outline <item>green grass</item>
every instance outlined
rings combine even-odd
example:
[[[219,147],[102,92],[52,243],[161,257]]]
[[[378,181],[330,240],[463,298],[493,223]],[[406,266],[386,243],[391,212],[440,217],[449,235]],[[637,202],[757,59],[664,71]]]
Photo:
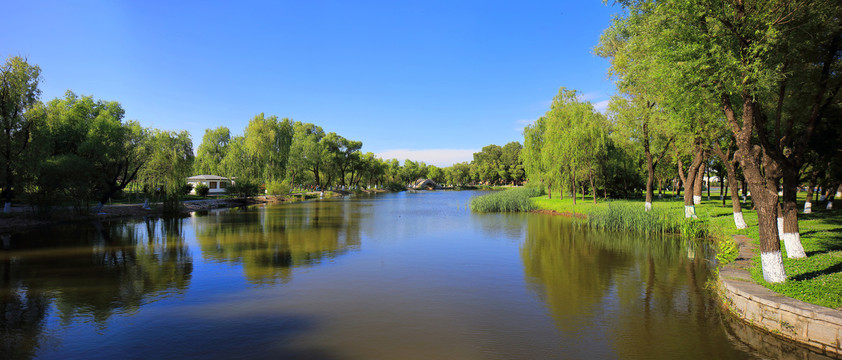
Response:
[[[541,195],[541,190],[537,188],[527,187],[519,187],[517,188],[512,188],[502,191],[497,191],[484,195],[471,198],[470,205],[471,211],[484,212],[526,212],[535,208],[529,198]]]
[[[780,294],[814,304],[837,309],[842,307],[842,215],[838,205],[836,210],[825,210],[823,204],[814,204],[814,214],[799,214],[799,224],[802,243],[808,256],[804,259],[788,259],[784,253],[784,264],[788,277],[786,282],[778,284],[769,284],[762,280],[762,271],[758,253],[753,259],[750,271],[752,278],[758,283]],[[747,229],[737,230],[734,224],[730,200],[726,199],[726,206],[722,206],[722,201],[716,200],[706,201],[704,195],[702,203],[696,206],[696,212],[699,217],[700,227],[706,229],[706,236],[717,241],[718,255],[720,262],[726,263],[736,258],[737,250],[732,240],[733,235],[745,235],[759,245],[759,237],[756,212],[750,209],[748,203],[743,206],[744,219],[748,225]],[[636,231],[649,227],[651,221],[632,214],[638,207],[642,213],[644,205],[642,200],[621,200],[607,201],[601,200],[595,205],[590,201],[580,201],[574,206],[571,199],[548,199],[544,196],[531,199],[537,209],[553,210],[558,212],[594,215],[612,212],[629,217],[627,224],[606,226],[604,228],[625,229]],[[661,200],[657,199],[653,202],[653,212],[683,218],[683,202],[679,199],[670,198]],[[804,193],[800,193],[799,209],[803,208]]]

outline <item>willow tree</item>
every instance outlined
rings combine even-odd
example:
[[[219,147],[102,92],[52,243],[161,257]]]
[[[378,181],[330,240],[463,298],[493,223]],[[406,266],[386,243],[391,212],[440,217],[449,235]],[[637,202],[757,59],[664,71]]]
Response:
[[[31,115],[30,110],[38,103],[41,92],[38,86],[41,79],[40,74],[40,68],[36,65],[30,65],[27,60],[18,56],[14,56],[7,59],[0,69],[0,133],[0,155],[4,164],[0,170],[2,177],[2,195],[5,201],[4,212],[10,212],[14,192],[19,190],[16,175],[20,169],[29,166],[21,162],[22,154],[26,151],[31,139],[31,131],[36,120]]]
[[[581,100],[575,90],[569,90],[561,88],[551,104],[551,109],[545,114],[546,126],[544,134],[542,155],[549,177],[570,185],[573,196],[573,203],[576,204],[577,189],[578,181],[589,180],[592,189],[595,189],[594,182],[601,166],[600,159],[606,152],[607,136],[605,132],[606,124],[601,114],[596,113],[592,105],[588,102]],[[594,193],[594,202],[596,197]]]
[[[294,131],[292,122],[286,118],[279,120],[277,116],[265,117],[262,112],[251,119],[244,132],[243,145],[245,150],[254,163],[256,175],[256,181],[265,182],[279,181],[284,179]]]
[[[524,146],[519,155],[520,161],[522,162],[527,180],[531,183],[539,182],[542,184],[546,183],[548,197],[552,199],[552,182],[548,176],[542,153],[544,142],[543,138],[546,126],[546,117],[541,117],[533,123],[526,126],[523,131],[524,141]]]
[[[201,143],[198,147],[193,170],[195,174],[219,175],[224,173],[222,165],[228,150],[228,144],[231,139],[230,130],[226,127],[222,126],[215,129],[206,129]]]
[[[178,211],[184,191],[186,180],[192,169],[194,157],[192,147],[192,141],[188,132],[184,131],[179,132],[158,130],[151,130],[148,141],[149,156],[146,165],[141,169],[138,179],[149,189],[158,193],[162,198],[165,211],[170,212]]]

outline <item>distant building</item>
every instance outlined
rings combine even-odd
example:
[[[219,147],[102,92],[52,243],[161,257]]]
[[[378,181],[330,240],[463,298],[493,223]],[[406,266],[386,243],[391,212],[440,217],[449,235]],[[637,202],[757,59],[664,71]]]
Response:
[[[187,178],[187,183],[193,185],[194,190],[191,191],[191,194],[195,194],[195,187],[200,184],[208,186],[209,190],[209,194],[221,194],[226,192],[226,188],[230,185],[232,181],[228,178],[214,175],[195,175]]]

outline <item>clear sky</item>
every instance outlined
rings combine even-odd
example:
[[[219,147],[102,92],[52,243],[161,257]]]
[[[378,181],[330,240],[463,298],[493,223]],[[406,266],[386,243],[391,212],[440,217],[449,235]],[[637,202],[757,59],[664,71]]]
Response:
[[[606,76],[607,62],[591,51],[616,10],[598,1],[271,1],[20,1],[4,1],[0,35],[0,56],[21,55],[42,68],[42,101],[62,96],[66,90],[122,103],[127,117],[149,127],[189,131],[197,148],[205,129],[226,126],[241,135],[249,119],[261,112],[319,125],[350,139],[363,141],[363,149],[387,158],[410,158],[441,166],[471,159],[471,154],[486,145],[522,141],[522,128],[542,115],[561,86],[577,90],[595,104],[603,106],[615,89]]]

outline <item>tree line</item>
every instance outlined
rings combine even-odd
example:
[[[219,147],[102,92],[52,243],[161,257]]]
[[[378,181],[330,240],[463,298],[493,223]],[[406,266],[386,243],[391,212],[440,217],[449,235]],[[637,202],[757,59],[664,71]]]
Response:
[[[235,135],[226,127],[207,129],[199,146],[193,168],[194,173],[225,176],[243,182],[259,184],[270,192],[278,188],[283,193],[291,189],[340,189],[382,187],[401,189],[421,178],[429,178],[441,184],[461,185],[482,183],[493,185],[522,183],[525,175],[519,156],[521,145],[517,141],[502,146],[490,144],[474,155],[474,161],[459,163],[443,168],[407,159],[402,162],[396,159],[381,159],[370,152],[362,153],[362,141],[351,140],[332,132],[326,132],[318,125],[258,114],[248,124],[241,135]]]
[[[10,211],[13,200],[25,201],[46,212],[57,205],[71,205],[79,212],[87,211],[92,202],[96,213],[111,199],[129,190],[162,200],[167,210],[176,210],[186,190],[186,177],[197,174],[221,175],[236,180],[230,191],[255,193],[259,191],[283,195],[292,188],[319,189],[381,186],[399,190],[421,178],[430,178],[440,183],[456,185],[475,184],[518,184],[524,181],[525,172],[520,162],[521,143],[512,142],[504,146],[490,145],[475,154],[473,161],[442,168],[407,159],[402,163],[396,159],[382,160],[370,152],[362,153],[362,141],[351,140],[316,125],[260,114],[253,117],[240,135],[235,135],[226,127],[207,129],[194,157],[192,137],[185,131],[168,131],[144,127],[138,121],[125,119],[125,111],[118,102],[101,100],[67,91],[64,96],[44,102],[40,100],[41,69],[20,56],[9,56],[0,69],[0,179],[5,213]]]
[[[825,191],[821,198],[832,197],[842,189],[842,152],[839,145],[842,40],[842,2],[787,0],[775,1],[699,0],[647,1],[619,1],[622,10],[602,36],[594,52],[610,61],[609,73],[620,93],[612,98],[604,117],[573,91],[562,89],[546,114],[524,130],[523,161],[530,181],[538,180],[561,195],[566,191],[575,194],[587,184],[593,194],[599,189],[610,193],[612,180],[620,178],[638,183],[635,187],[644,191],[646,211],[650,209],[655,189],[671,188],[684,191],[685,217],[695,217],[695,206],[701,199],[704,174],[714,172],[729,183],[736,227],[745,227],[736,187],[749,194],[758,217],[764,279],[772,283],[786,280],[779,239],[783,240],[788,257],[806,257],[800,242],[796,198],[799,188],[808,189],[804,213],[812,210],[813,189],[820,187]],[[631,170],[613,163],[633,164]]]

